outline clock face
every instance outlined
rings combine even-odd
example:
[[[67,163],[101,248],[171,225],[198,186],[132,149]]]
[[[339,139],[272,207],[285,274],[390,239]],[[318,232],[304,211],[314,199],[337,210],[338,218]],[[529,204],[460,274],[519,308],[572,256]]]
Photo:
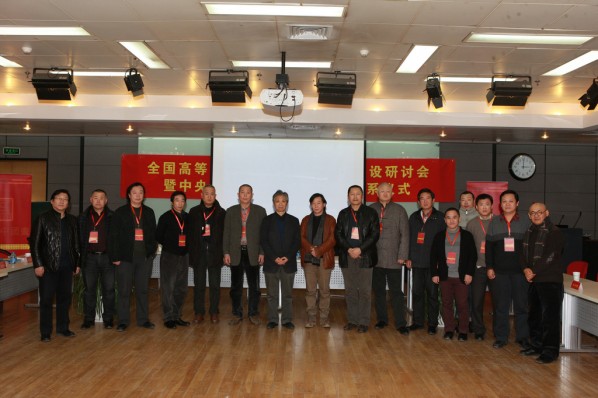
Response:
[[[511,160],[509,164],[509,171],[513,177],[519,180],[527,180],[531,178],[535,173],[536,169],[536,164],[534,159],[528,154],[521,153],[514,156]]]

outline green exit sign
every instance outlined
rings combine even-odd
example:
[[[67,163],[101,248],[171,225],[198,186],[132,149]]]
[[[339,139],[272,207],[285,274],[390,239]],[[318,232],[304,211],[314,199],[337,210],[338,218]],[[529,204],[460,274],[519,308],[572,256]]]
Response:
[[[3,154],[5,155],[9,155],[16,156],[20,155],[20,148],[18,147],[3,147]]]

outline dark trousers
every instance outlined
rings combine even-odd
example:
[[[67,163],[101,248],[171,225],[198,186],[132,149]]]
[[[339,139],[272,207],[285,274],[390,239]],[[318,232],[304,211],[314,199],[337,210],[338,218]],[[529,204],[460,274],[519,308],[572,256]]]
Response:
[[[555,359],[559,356],[559,352],[561,333],[561,326],[560,328],[563,294],[563,283],[555,283],[541,282],[539,283],[531,283],[529,290],[529,313],[528,322],[530,333],[530,344],[544,356]]]
[[[292,291],[296,272],[286,273],[282,267],[280,267],[274,272],[264,272],[266,282],[268,309],[268,322],[278,323],[279,289],[282,296],[281,324],[292,322]]]
[[[348,257],[348,267],[341,268],[345,286],[345,296],[347,308],[347,318],[349,323],[358,325],[369,326],[371,317],[371,297],[373,268],[361,268],[361,259],[355,259]]]
[[[194,273],[194,313],[197,315],[205,315],[205,301],[206,279],[206,272],[208,277],[209,291],[209,313],[212,315],[219,314],[219,306],[221,277],[221,266],[212,267],[208,267],[208,260],[201,258],[199,264],[193,267]]]
[[[84,267],[82,273],[85,286],[84,301],[84,320],[87,322],[94,322],[96,317],[97,291],[98,280],[100,281],[102,302],[103,311],[102,318],[104,322],[112,322],[115,314],[115,266],[111,263],[107,254],[105,253],[98,254],[94,253],[87,253]]]
[[[53,308],[52,308],[54,297],[56,297],[56,333],[64,332],[69,329],[69,309],[72,299],[72,292],[73,270],[71,267],[60,267],[57,271],[53,272],[46,268],[43,276],[39,280],[39,290],[40,300],[39,304],[40,322],[40,331],[41,335],[50,335],[53,328]]]
[[[460,333],[467,334],[469,329],[469,316],[468,295],[469,287],[461,282],[459,278],[453,278],[449,277],[446,281],[440,281],[440,287],[442,302],[442,316],[444,323],[445,332],[451,332],[457,329],[457,325],[454,313],[454,307],[456,303],[459,320],[458,331]]]
[[[483,319],[484,304],[487,284],[488,284],[487,271],[486,267],[481,267],[476,269],[474,274],[472,283],[470,286],[472,306],[471,319],[472,317],[473,330],[475,334],[484,335],[486,331]]]
[[[375,308],[378,322],[382,322],[389,323],[388,319],[386,287],[388,281],[390,302],[393,312],[395,320],[395,327],[398,328],[406,326],[405,313],[405,299],[404,294],[401,288],[401,269],[392,269],[375,267],[373,270],[372,284],[375,298]]]
[[[121,261],[120,265],[117,266],[117,272],[118,302],[117,309],[120,324],[130,325],[130,298],[134,283],[135,288],[136,308],[136,316],[137,324],[140,326],[149,320],[148,299],[149,281],[151,274],[153,259],[151,258],[134,258],[132,262]]]
[[[438,325],[439,304],[438,297],[438,286],[432,282],[430,267],[425,268],[412,268],[412,294],[413,316],[413,324],[420,325],[424,325],[425,305],[426,299],[427,301],[428,326],[435,327]]]
[[[247,251],[241,251],[241,261],[239,265],[231,266],[231,284],[230,295],[232,302],[232,314],[237,317],[242,318],[243,316],[242,298],[243,286],[243,275],[246,275],[248,287],[248,316],[255,316],[259,314],[258,307],[260,295],[259,282],[259,266],[254,266],[250,265],[247,253]]]
[[[164,322],[170,321],[174,321],[182,317],[182,309],[188,289],[188,255],[178,255],[162,251],[160,259],[160,275],[161,299],[164,317],[163,318]]]
[[[513,303],[513,307],[515,319],[516,341],[525,341],[529,338],[528,317],[528,294],[529,284],[522,273],[510,274],[498,274],[497,272],[495,279],[490,281],[490,285],[492,296],[494,310],[493,329],[496,340],[507,342],[510,333],[509,314],[511,303]]]

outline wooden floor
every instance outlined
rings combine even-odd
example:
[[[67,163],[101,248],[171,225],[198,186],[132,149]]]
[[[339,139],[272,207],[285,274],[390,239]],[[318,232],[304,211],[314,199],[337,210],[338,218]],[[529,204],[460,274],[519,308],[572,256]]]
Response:
[[[103,329],[100,323],[92,330],[79,330],[82,316],[72,313],[71,327],[78,335],[74,338],[54,337],[50,343],[40,343],[36,309],[25,309],[24,304],[35,300],[36,295],[25,295],[5,302],[0,324],[4,337],[0,342],[0,397],[326,397],[598,397],[598,354],[562,354],[554,364],[537,365],[532,358],[519,356],[519,347],[513,343],[500,350],[493,349],[491,337],[480,343],[471,339],[467,342],[443,341],[441,328],[435,337],[420,330],[403,337],[393,327],[379,331],[372,328],[365,334],[343,331],[345,305],[342,299],[332,299],[331,329],[304,329],[304,292],[297,289],[294,302],[296,330],[292,331],[281,329],[267,330],[264,323],[265,299],[261,300],[262,325],[255,327],[245,320],[241,325],[229,326],[230,301],[227,290],[223,289],[220,324],[205,323],[170,331],[162,326],[158,290],[151,290],[151,318],[157,325],[154,331],[132,326],[124,333]],[[185,309],[185,319],[192,319],[192,295],[190,290]]]

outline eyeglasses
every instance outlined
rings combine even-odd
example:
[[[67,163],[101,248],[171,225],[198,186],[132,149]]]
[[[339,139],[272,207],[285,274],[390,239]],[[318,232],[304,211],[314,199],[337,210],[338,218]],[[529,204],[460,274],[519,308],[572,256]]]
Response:
[[[544,214],[546,212],[544,211],[537,211],[535,212],[531,211],[528,213],[530,217],[540,216]]]

